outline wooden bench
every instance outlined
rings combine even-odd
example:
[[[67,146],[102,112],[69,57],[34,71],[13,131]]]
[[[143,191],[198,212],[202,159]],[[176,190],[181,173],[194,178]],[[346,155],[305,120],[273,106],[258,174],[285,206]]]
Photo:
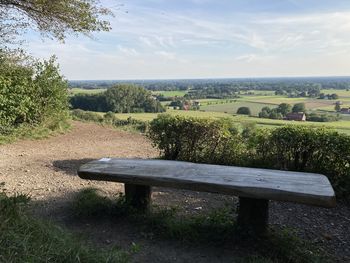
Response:
[[[333,189],[327,178],[323,175],[310,173],[293,172],[274,170],[203,164],[198,164],[186,162],[161,160],[125,159],[118,159],[102,158],[102,159],[90,162],[81,166],[78,172],[79,177],[90,180],[120,182],[125,184],[125,193],[127,201],[134,207],[145,211],[149,209],[151,200],[151,186],[158,186],[225,194],[239,196],[239,206],[237,223],[240,229],[258,234],[266,231],[268,224],[268,204],[270,200],[286,201],[324,207],[334,207],[336,203]]]

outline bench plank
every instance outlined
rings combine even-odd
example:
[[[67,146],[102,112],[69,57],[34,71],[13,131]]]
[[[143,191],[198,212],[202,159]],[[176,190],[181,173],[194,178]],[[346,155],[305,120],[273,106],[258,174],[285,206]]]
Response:
[[[118,182],[129,184],[168,187],[233,195],[251,198],[294,202],[324,207],[334,207],[336,203],[333,189],[327,177],[321,174],[294,172],[275,170],[250,168],[192,163],[187,162],[160,160],[128,159],[117,159],[103,158],[103,159],[90,162],[80,167],[77,174],[83,179]]]

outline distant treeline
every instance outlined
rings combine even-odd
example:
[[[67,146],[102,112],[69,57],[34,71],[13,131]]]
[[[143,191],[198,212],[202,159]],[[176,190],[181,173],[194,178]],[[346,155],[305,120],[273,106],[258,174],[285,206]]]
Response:
[[[80,109],[88,111],[109,112],[122,113],[145,112],[164,112],[165,108],[153,97],[150,92],[139,86],[128,84],[120,84],[112,87],[102,93],[96,94],[77,94],[70,98],[70,104],[73,109]]]
[[[242,91],[249,90],[271,90],[276,91],[281,89],[286,91],[294,89],[300,92],[313,89],[350,89],[350,77],[323,77],[315,78],[273,78],[239,79],[201,79],[167,80],[129,80],[125,81],[109,80],[70,81],[69,83],[70,87],[84,88],[88,89],[103,88],[108,88],[118,84],[132,84],[141,86],[149,90],[155,91],[164,90],[199,90],[213,87],[228,88],[235,88]]]

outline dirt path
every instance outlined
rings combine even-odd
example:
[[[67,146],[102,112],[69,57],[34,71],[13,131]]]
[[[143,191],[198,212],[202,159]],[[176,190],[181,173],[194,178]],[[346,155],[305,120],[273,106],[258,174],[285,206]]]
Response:
[[[216,248],[201,246],[191,246],[171,241],[162,240],[157,242],[144,236],[136,231],[128,222],[102,222],[96,225],[90,223],[82,224],[78,222],[67,222],[63,213],[65,204],[71,200],[72,196],[80,190],[90,186],[96,187],[108,195],[123,191],[122,185],[117,183],[97,182],[90,182],[77,178],[76,171],[81,164],[93,159],[105,157],[136,157],[145,158],[156,157],[158,153],[144,136],[136,133],[130,133],[104,127],[91,123],[73,122],[72,130],[66,134],[35,141],[26,140],[7,145],[0,146],[0,182],[5,182],[6,191],[10,193],[25,193],[31,195],[33,200],[41,204],[38,211],[43,215],[53,217],[66,225],[74,231],[89,235],[91,239],[101,245],[116,245],[127,249],[134,242],[140,245],[141,249],[134,259],[135,262],[233,262],[239,252],[232,248]],[[350,207],[341,204],[335,209],[325,209],[278,202],[271,202],[270,217],[270,223],[278,226],[298,228],[300,236],[320,245],[339,258],[339,262],[350,262]],[[155,203],[159,205],[180,205],[187,213],[203,212],[226,203],[237,203],[237,198],[211,194],[156,188],[154,195]]]
[[[15,192],[29,194],[33,200],[43,200],[50,199],[51,202],[68,198],[70,193],[76,192],[88,186],[93,186],[107,192],[114,193],[121,189],[121,185],[102,182],[95,182],[91,183],[81,179],[76,176],[76,170],[79,165],[90,160],[105,157],[139,157],[145,158],[157,156],[157,151],[151,147],[150,142],[143,136],[100,126],[92,123],[73,122],[72,130],[66,134],[57,136],[42,140],[27,140],[21,141],[11,144],[0,146],[0,182],[5,182],[5,189],[9,192]],[[56,203],[50,203],[53,207]]]

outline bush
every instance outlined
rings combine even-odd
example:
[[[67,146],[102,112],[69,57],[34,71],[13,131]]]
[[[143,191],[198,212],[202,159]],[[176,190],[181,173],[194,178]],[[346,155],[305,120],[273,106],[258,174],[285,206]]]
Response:
[[[148,127],[148,122],[143,121],[134,119],[130,117],[126,120],[122,120],[117,118],[113,112],[108,112],[102,116],[101,114],[94,112],[84,111],[79,109],[71,110],[71,114],[74,120],[89,121],[104,124],[112,125],[116,127],[127,127],[141,132],[144,133],[147,131]]]
[[[295,125],[285,126],[271,130],[248,128],[244,128],[241,135],[229,120],[218,120],[178,117],[173,117],[169,115],[161,115],[150,123],[149,137],[160,151],[165,159],[220,164],[245,166],[320,173],[326,175],[332,184],[339,198],[350,200],[350,136],[324,128],[317,128]]]
[[[225,119],[217,120],[198,118],[188,118],[177,116],[173,116],[166,114],[161,114],[150,123],[148,135],[156,146],[159,148],[165,159],[212,163],[227,164],[236,163],[236,158],[243,149],[242,138],[238,133],[237,128],[233,125],[231,121]]]
[[[104,117],[97,113],[87,111],[79,110],[81,109],[76,109],[71,112],[73,119],[78,120],[89,121],[98,122],[102,123],[104,121]]]
[[[307,121],[318,122],[328,122],[337,121],[341,119],[340,115],[331,115],[323,114],[311,113],[306,115],[306,119]]]
[[[47,61],[41,62],[34,61],[33,59],[19,55],[9,54],[0,50],[0,135],[9,134],[15,129],[23,125],[43,125],[51,129],[55,129],[61,122],[66,120],[68,115],[67,83],[60,74],[54,57]]]
[[[330,180],[337,193],[338,197],[350,199],[350,137],[346,135],[324,128],[313,128],[302,126],[292,125],[274,129],[269,133],[265,133],[264,137],[256,138],[256,148],[254,151],[256,154],[252,160],[257,163],[264,163],[264,167],[289,170],[321,173],[327,176]]]
[[[250,115],[251,115],[251,111],[249,107],[240,107],[239,109],[238,107],[237,114]]]

